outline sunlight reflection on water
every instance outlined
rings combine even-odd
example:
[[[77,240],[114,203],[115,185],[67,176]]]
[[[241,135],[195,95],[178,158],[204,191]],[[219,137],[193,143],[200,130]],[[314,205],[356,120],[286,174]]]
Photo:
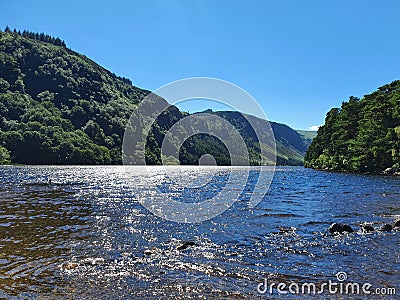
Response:
[[[188,189],[174,184],[174,174],[167,176],[157,167],[150,167],[151,176],[146,178],[138,171],[130,173],[135,183],[131,184],[123,167],[0,167],[0,198],[0,297],[18,296],[28,298],[38,296],[55,298],[139,298],[181,297],[185,296],[213,298],[253,298],[257,296],[256,285],[266,276],[280,280],[321,281],[334,275],[339,271],[345,271],[352,281],[372,281],[376,285],[396,286],[398,282],[398,267],[400,260],[398,249],[398,231],[363,234],[357,230],[360,223],[369,222],[376,226],[400,217],[400,178],[367,176],[319,172],[297,167],[282,167],[277,169],[267,196],[254,209],[247,206],[257,178],[257,168],[250,170],[249,177],[237,202],[216,218],[200,223],[189,224],[170,222],[153,215],[138,203],[143,190],[154,183],[161,191],[170,192],[180,201],[202,201],[222,188],[231,171],[240,174],[241,168],[219,167],[204,191]],[[333,222],[349,223],[357,232],[353,234],[336,237],[330,236],[326,229]],[[194,179],[198,168],[189,167],[176,173]],[[177,250],[184,241],[192,241],[193,245],[184,250]],[[59,266],[74,262],[78,266],[68,270]],[[198,176],[209,176],[204,168]],[[46,184],[51,177],[53,184]]]

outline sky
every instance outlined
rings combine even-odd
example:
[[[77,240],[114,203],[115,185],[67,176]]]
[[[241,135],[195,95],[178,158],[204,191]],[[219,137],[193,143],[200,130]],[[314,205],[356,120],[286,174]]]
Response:
[[[306,130],[323,124],[326,113],[333,107],[338,107],[351,96],[361,97],[376,90],[380,86],[400,78],[400,24],[398,17],[400,10],[400,1],[337,0],[333,1],[311,0],[246,0],[179,0],[105,1],[80,0],[58,1],[0,0],[0,27],[4,30],[6,25],[13,29],[47,33],[65,40],[68,47],[87,56],[114,73],[132,79],[133,85],[150,90],[154,90],[170,82],[190,77],[212,77],[229,81],[241,87],[253,96],[261,106],[269,120],[284,123],[296,129]],[[211,101],[189,101],[179,106],[182,110],[192,112],[209,109],[220,110],[226,108]]]

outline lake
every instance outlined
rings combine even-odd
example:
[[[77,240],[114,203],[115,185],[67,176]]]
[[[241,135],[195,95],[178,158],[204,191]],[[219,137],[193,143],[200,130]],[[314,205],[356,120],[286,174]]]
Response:
[[[314,283],[319,286],[329,280],[339,283],[336,273],[345,272],[346,282],[369,283],[375,288],[396,288],[399,296],[400,262],[399,241],[400,231],[363,233],[359,231],[361,223],[371,223],[375,228],[400,218],[400,178],[322,172],[298,167],[277,167],[271,185],[265,181],[266,197],[252,209],[248,205],[254,180],[260,176],[258,167],[251,168],[245,189],[233,205],[215,218],[198,223],[177,223],[155,216],[139,203],[138,198],[148,196],[142,192],[149,179],[132,171],[128,176],[123,167],[91,167],[71,166],[11,167],[7,166],[0,169],[0,298],[77,299],[81,298],[108,299],[226,299],[282,298],[277,292],[261,294],[263,283]],[[206,168],[199,172],[197,167],[189,167],[180,172],[180,178],[191,178],[199,182],[210,180],[205,190],[197,187],[184,189],[174,186],[173,178],[163,175],[160,167],[152,167],[152,181],[162,192],[172,194],[175,200],[184,203],[209,197],[221,190],[232,172],[239,176],[244,168],[217,167],[210,177]],[[333,236],[327,230],[332,222],[347,223],[355,229],[355,233]],[[325,291],[324,297],[341,298],[338,294],[333,296]],[[176,250],[186,241],[192,242],[182,249]]]

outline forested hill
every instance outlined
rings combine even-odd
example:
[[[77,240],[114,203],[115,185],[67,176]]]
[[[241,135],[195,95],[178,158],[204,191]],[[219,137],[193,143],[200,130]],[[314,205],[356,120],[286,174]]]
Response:
[[[400,81],[394,81],[391,83],[383,86],[371,94],[367,95],[362,99],[351,97],[348,102],[343,102],[341,108],[333,108],[327,114],[324,125],[319,128],[317,136],[313,141],[306,154],[304,166],[319,169],[344,171],[362,173],[381,173],[392,174],[400,171]]]
[[[134,108],[150,92],[133,86],[129,79],[117,76],[86,57],[67,48],[65,42],[58,38],[26,31],[12,31],[7,28],[5,32],[0,31],[0,163],[45,164],[121,164],[121,152],[122,140],[127,121]],[[230,158],[223,144],[211,136],[197,135],[185,142],[179,156],[181,164],[197,164],[200,156],[205,153],[215,156],[218,164],[230,164]],[[278,164],[302,164],[305,150],[311,141],[300,137],[295,131],[283,124],[275,124],[274,131],[278,138]],[[154,125],[147,140],[146,163],[161,164],[160,148],[164,135],[175,122],[183,118],[186,114],[171,106]],[[258,164],[260,160],[259,149],[246,128],[245,123],[236,120],[236,125],[243,133],[250,151],[252,164]],[[238,114],[232,114],[225,116],[230,119]]]
[[[118,77],[95,63],[86,57],[68,49],[63,45],[57,45],[39,40],[41,35],[29,37],[22,36],[15,32],[0,32],[0,142],[10,152],[12,162],[28,164],[101,164],[119,163],[121,159],[121,139],[126,125],[126,121],[135,106],[148,92],[127,84],[123,78]]]

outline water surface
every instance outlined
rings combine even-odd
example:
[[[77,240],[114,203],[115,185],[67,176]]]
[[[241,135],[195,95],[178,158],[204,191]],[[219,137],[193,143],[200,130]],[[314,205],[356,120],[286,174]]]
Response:
[[[259,175],[257,167],[252,169],[247,185],[239,200],[232,207],[216,218],[197,224],[176,223],[164,220],[150,213],[138,201],[142,191],[137,184],[146,185],[148,179],[131,173],[130,177],[137,185],[131,185],[122,167],[0,167],[0,298],[44,298],[159,299],[188,298],[253,299],[258,297],[257,285],[266,278],[280,282],[322,282],[336,279],[335,274],[340,271],[347,273],[349,281],[368,282],[378,287],[399,287],[400,273],[399,231],[364,234],[360,232],[334,237],[326,231],[332,222],[347,223],[357,230],[361,223],[368,222],[377,227],[383,223],[390,223],[400,216],[400,178],[329,173],[294,167],[278,167],[271,185],[262,202],[250,210],[247,204],[253,191],[252,186]],[[219,168],[204,190],[175,187],[173,180],[154,167],[152,178],[162,192],[172,194],[179,202],[198,201],[212,196],[222,189],[230,172],[244,172],[239,168]],[[181,178],[194,178],[201,182],[207,174],[193,167],[185,170]],[[175,250],[183,241],[194,241],[197,245],[182,251]],[[77,267],[68,270],[61,265],[69,262],[81,264]],[[47,184],[50,177],[53,183]]]

